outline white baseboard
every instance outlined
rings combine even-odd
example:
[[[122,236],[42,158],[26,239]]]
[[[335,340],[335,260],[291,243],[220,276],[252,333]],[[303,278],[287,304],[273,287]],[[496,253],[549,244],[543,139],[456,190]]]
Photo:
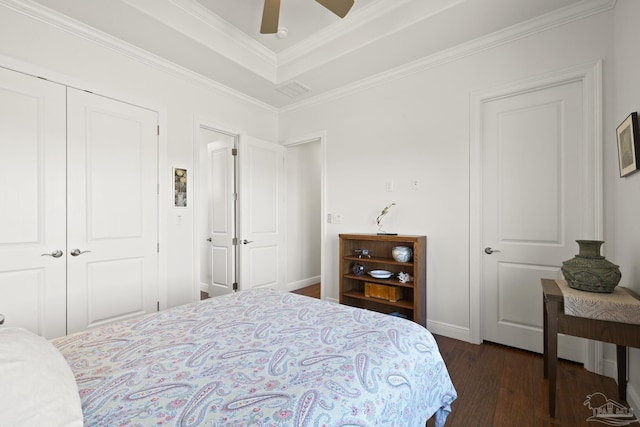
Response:
[[[309,286],[319,283],[320,283],[321,277],[320,275],[308,278],[294,282],[288,283],[286,286],[286,290],[289,291],[293,291]]]
[[[615,360],[607,359],[603,359],[601,363],[602,363],[602,375],[615,379],[617,382],[617,361]]]
[[[209,291],[209,289],[208,284],[201,282],[200,283],[200,291],[203,292],[208,293]]]
[[[637,390],[629,384],[627,386],[627,401],[632,409],[634,414],[640,414],[640,396]]]
[[[451,338],[456,339],[461,341],[470,342],[470,329],[462,327],[441,322],[431,321],[427,319],[427,329],[433,334],[440,335]]]

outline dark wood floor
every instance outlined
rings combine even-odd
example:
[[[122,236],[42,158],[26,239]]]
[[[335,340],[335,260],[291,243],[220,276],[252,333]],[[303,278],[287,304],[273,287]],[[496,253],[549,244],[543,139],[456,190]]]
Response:
[[[588,372],[578,364],[561,360],[558,364],[558,373],[556,417],[552,419],[548,414],[547,381],[543,379],[543,360],[541,355],[492,343],[477,345],[441,336],[435,336],[458,395],[445,425],[455,427],[519,427],[560,426],[569,427],[594,426],[593,422],[585,421],[593,413],[583,404],[588,394],[599,392],[628,407],[628,402],[618,399],[617,386],[613,379]],[[294,291],[299,294],[320,298],[320,284]],[[433,419],[426,426],[434,426]]]
[[[311,285],[307,287],[292,291],[294,293],[311,297],[320,299],[321,294],[320,291],[320,285],[319,283],[317,284]]]
[[[320,284],[315,284],[307,287],[303,288],[293,291],[294,293],[320,299]],[[208,293],[201,291],[200,294],[200,299],[203,300],[209,298]]]
[[[594,422],[585,421],[593,413],[583,404],[589,394],[599,392],[628,407],[627,401],[618,400],[617,385],[613,379],[588,372],[579,364],[560,360],[558,366],[556,417],[552,419],[548,414],[547,381],[543,379],[543,360],[541,355],[491,343],[476,345],[441,336],[435,336],[459,397],[452,405],[452,412],[447,421],[446,426],[568,426],[593,426]],[[428,426],[434,426],[433,422],[429,420]]]

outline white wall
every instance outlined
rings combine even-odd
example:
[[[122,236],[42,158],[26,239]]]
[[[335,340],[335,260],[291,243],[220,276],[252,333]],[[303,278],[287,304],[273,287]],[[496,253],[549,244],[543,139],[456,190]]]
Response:
[[[385,219],[385,229],[400,233],[427,235],[427,315],[430,329],[461,339],[468,335],[470,325],[469,308],[469,218],[470,93],[551,72],[604,59],[604,73],[610,73],[611,12],[587,18],[447,61],[432,62],[425,58],[424,65],[392,79],[382,79],[374,84],[346,93],[342,97],[286,109],[279,115],[281,140],[326,130],[327,175],[326,180],[326,212],[342,214],[343,224],[326,224],[323,280],[327,298],[338,298],[338,232],[376,232],[375,219],[382,208],[392,202],[397,204]],[[386,181],[392,181],[396,191],[385,192]],[[410,182],[416,178],[419,183],[419,190],[410,190]]]
[[[638,51],[638,41],[640,37],[640,28],[637,21],[640,16],[640,3],[636,0],[618,0],[614,12],[613,32],[614,38],[613,46],[614,62],[611,71],[610,95],[606,107],[604,182],[605,204],[605,254],[607,258],[619,265],[622,273],[621,285],[627,286],[640,294],[640,228],[638,224],[640,216],[640,172],[620,179],[617,160],[616,127],[632,112],[640,112],[640,86],[637,81],[640,70],[640,55]],[[640,412],[640,349],[630,349],[628,400],[634,404],[635,413]]]
[[[286,152],[287,219],[287,290],[294,290],[320,282],[321,254],[321,176],[322,156],[320,139],[305,143],[289,146]]]
[[[229,129],[233,129],[267,140],[277,140],[277,120],[276,111],[212,86],[200,83],[195,79],[186,79],[178,72],[170,72],[151,63],[145,64],[123,53],[12,10],[0,5],[0,66],[6,67],[48,78],[55,81],[153,109],[159,111],[161,128],[160,145],[160,223],[161,307],[173,306],[193,300],[196,291],[193,268],[194,245],[193,203],[185,210],[174,210],[171,201],[171,166],[183,166],[193,171],[194,143],[194,119],[199,118]],[[189,186],[188,199],[193,200],[193,185]],[[182,215],[182,225],[177,225],[177,215]]]

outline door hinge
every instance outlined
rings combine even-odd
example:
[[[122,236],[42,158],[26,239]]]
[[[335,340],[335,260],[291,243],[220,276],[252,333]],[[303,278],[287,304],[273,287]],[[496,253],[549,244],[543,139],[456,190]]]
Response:
[[[238,149],[236,148],[232,148],[231,153],[232,151],[232,156],[237,156],[238,154]]]
[[[160,133],[160,128],[158,124],[157,126],[157,134],[159,137]]]
[[[157,195],[161,194],[160,193],[160,186],[158,182],[157,187]]]
[[[238,193],[236,192],[235,191],[232,195],[232,199],[233,201],[237,201],[238,199]]]
[[[237,246],[238,244],[238,239],[239,238],[235,237],[233,238],[232,239],[232,245]]]
[[[236,291],[238,290],[238,284],[239,283],[235,282],[233,284],[233,290]]]
[[[158,241],[157,246],[157,252],[159,253],[160,252],[159,243]]]
[[[158,300],[157,303],[157,311],[160,311],[160,305]]]

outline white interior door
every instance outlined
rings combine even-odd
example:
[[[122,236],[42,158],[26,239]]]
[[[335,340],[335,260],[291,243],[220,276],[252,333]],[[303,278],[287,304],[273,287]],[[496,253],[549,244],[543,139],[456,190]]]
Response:
[[[594,182],[587,173],[593,147],[584,131],[583,84],[580,80],[570,82],[500,97],[484,104],[482,147],[483,153],[482,198],[482,233],[483,247],[487,248],[483,254],[483,325],[482,329],[483,339],[541,353],[543,349],[541,278],[560,279],[561,262],[573,257],[577,250],[576,239],[593,237],[596,232],[592,219],[595,208],[588,194]],[[578,338],[563,337],[559,342],[561,357],[584,362],[583,345]]]
[[[157,220],[157,113],[152,111],[78,90],[68,89],[68,177],[67,223],[68,227],[68,332],[72,332],[157,310],[158,293]]]
[[[48,339],[66,334],[65,191],[66,134],[65,125],[65,86],[0,68],[0,183],[0,312],[6,316],[5,325],[24,327]]]
[[[207,217],[209,252],[209,259],[207,263],[209,279],[209,296],[213,297],[233,292],[233,285],[235,280],[236,250],[233,240],[235,236],[235,172],[234,139],[223,141],[215,141],[207,144],[207,174],[208,190]]]
[[[285,150],[283,146],[243,135],[239,142],[238,160],[239,164],[239,219],[240,223],[239,250],[240,275],[238,281],[239,289],[247,289],[259,287],[271,287],[284,290],[285,282],[285,249],[284,240],[285,236],[284,187],[284,156]]]

